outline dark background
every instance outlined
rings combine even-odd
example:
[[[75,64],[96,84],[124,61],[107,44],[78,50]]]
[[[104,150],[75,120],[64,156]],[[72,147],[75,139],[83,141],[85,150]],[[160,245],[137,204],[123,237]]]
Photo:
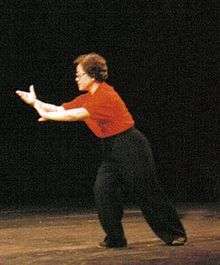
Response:
[[[173,202],[188,201],[204,202],[217,200],[218,177],[216,148],[217,136],[217,118],[216,101],[217,95],[216,50],[216,1],[102,1],[7,1],[1,2],[1,79],[1,153],[0,200],[2,206],[58,206],[89,207],[93,205],[93,193],[92,189],[97,169],[101,160],[99,142],[86,127],[83,123],[54,123],[38,124],[37,114],[19,100],[15,94],[16,89],[27,90],[30,84],[34,84],[39,99],[58,105],[70,100],[79,94],[74,81],[74,73],[71,62],[77,55],[94,51],[104,56],[108,62],[110,75],[108,82],[114,86],[125,101],[136,121],[136,127],[143,131],[151,143],[161,182]]]

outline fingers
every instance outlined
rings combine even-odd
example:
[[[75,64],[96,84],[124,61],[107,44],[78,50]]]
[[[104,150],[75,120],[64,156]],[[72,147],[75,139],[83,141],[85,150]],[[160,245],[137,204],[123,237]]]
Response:
[[[18,90],[17,89],[16,94],[20,96],[24,96],[27,95],[25,96],[29,95],[29,92],[21,91],[22,90]]]
[[[30,85],[29,87],[29,91],[34,94],[35,94],[34,87],[34,85]]]
[[[29,88],[30,91],[34,91],[34,85],[30,85]]]
[[[35,99],[31,94],[30,92],[18,91],[20,90],[16,91],[16,93],[20,98],[20,99],[26,103],[26,104],[33,105],[35,100]]]
[[[40,122],[44,122],[48,120],[42,117],[41,116],[38,120]]]
[[[25,92],[18,90],[17,90],[16,93],[16,94],[20,96]]]
[[[29,92],[22,91],[20,90],[16,90],[16,94],[20,96],[24,95],[28,95],[29,93]],[[30,94],[35,97],[36,97],[35,90],[34,91],[34,86],[32,85],[30,85],[29,88]]]
[[[27,97],[28,96],[27,92],[22,91],[18,90],[17,89],[16,94],[22,98]]]
[[[36,94],[34,89],[34,85],[30,85],[29,88],[30,93],[36,98]]]

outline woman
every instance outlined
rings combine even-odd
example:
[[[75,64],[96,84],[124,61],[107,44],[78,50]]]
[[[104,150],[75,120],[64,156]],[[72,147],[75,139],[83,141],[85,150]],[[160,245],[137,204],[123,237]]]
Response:
[[[61,106],[56,106],[42,102],[36,98],[33,86],[30,86],[30,92],[16,91],[23,101],[35,108],[40,116],[39,121],[53,120],[54,121],[84,121],[92,132],[101,139],[103,150],[103,160],[98,172],[94,187],[94,191],[98,212],[100,222],[106,234],[104,241],[100,243],[100,246],[110,248],[127,247],[127,242],[121,222],[123,214],[123,207],[120,194],[120,187],[132,194],[135,202],[139,205],[146,220],[156,235],[168,245],[183,245],[186,241],[186,234],[175,209],[171,204],[158,183],[155,168],[154,161],[149,143],[143,134],[134,127],[134,121],[125,104],[113,87],[112,87],[105,82],[108,76],[108,71],[106,60],[101,56],[95,53],[90,53],[78,57],[74,62],[76,65],[76,80],[79,90],[86,93]]]

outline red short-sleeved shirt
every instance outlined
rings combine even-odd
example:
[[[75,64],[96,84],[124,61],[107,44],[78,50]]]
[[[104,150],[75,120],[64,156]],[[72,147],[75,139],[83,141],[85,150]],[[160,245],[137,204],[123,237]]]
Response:
[[[110,86],[106,82],[102,82],[94,94],[87,93],[79,96],[69,102],[62,105],[65,109],[70,109],[84,107],[91,115],[83,121],[87,124],[87,125],[96,136],[102,138],[109,137],[125,131],[130,128],[134,125],[134,121],[125,104],[116,91]]]

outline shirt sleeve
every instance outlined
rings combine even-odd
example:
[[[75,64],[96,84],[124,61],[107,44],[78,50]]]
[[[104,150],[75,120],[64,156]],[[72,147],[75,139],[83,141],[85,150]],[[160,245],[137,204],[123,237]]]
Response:
[[[83,96],[79,96],[77,97],[71,101],[69,102],[63,103],[62,106],[65,107],[63,108],[67,110],[70,109],[83,107],[84,99],[83,101]]]
[[[111,97],[104,95],[100,95],[98,96],[92,100],[90,100],[84,103],[83,106],[90,114],[92,118],[100,120],[101,119],[108,119],[114,116],[114,102]]]

